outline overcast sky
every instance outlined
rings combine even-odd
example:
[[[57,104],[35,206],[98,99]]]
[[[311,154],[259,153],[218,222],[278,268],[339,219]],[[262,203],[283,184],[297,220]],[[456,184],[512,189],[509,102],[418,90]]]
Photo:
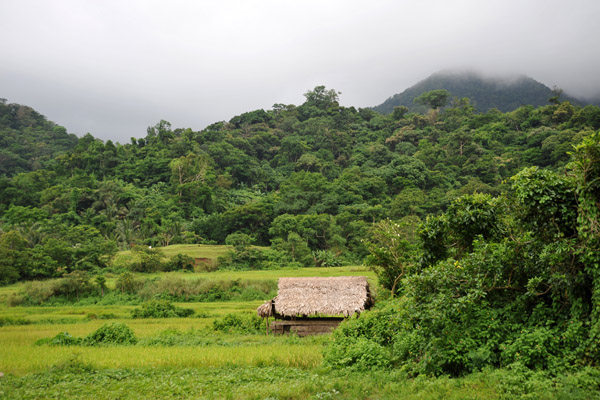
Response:
[[[145,137],[147,127],[165,118],[175,127],[189,127],[197,131],[216,121],[227,120],[240,113],[261,108],[268,109],[275,103],[302,104],[305,92],[320,84],[341,91],[342,105],[364,107],[376,105],[441,69],[472,68],[491,74],[526,74],[550,87],[557,85],[576,97],[600,95],[600,0],[464,0],[359,1],[343,0],[220,0],[216,1],[84,0],[0,0],[0,96],[10,102],[28,105],[80,136],[88,132],[99,138],[127,142],[132,137]]]

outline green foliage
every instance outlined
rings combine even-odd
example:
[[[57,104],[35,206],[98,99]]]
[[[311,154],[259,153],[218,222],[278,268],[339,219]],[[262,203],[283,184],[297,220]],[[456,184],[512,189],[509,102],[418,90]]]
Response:
[[[244,315],[232,314],[226,314],[223,318],[217,319],[213,321],[213,330],[225,333],[234,333],[249,334],[262,332],[263,325],[262,324],[262,319],[255,314]]]
[[[165,257],[160,249],[154,249],[150,247],[140,246],[136,246],[131,249],[137,256],[139,259],[139,261],[132,263],[129,268],[135,272],[154,272],[158,271],[163,270],[163,261],[162,261]]]
[[[309,266],[313,264],[314,260],[310,249],[306,240],[301,237],[297,232],[289,232],[286,240],[279,238],[273,240],[272,248],[276,250],[284,252],[290,258],[292,263],[298,263],[303,266]]]
[[[600,140],[594,135],[577,147],[567,176],[536,168],[524,169],[513,178],[510,190],[496,198],[482,194],[466,195],[455,200],[442,215],[427,218],[419,230],[420,244],[426,255],[422,267],[402,271],[404,251],[397,246],[400,241],[399,227],[390,221],[377,227],[371,235],[379,240],[370,244],[370,259],[377,266],[380,279],[385,282],[385,272],[392,271],[403,277],[397,315],[400,322],[391,336],[379,344],[389,352],[391,362],[411,374],[460,375],[485,368],[515,366],[557,374],[584,364],[597,365],[598,302],[596,290],[598,263],[598,197],[589,194],[595,189]],[[359,361],[352,346],[339,347],[335,359]],[[376,337],[377,330],[373,326],[364,334],[364,338]]]
[[[35,345],[68,346],[76,345],[93,346],[130,345],[137,344],[137,339],[132,331],[126,324],[116,323],[106,324],[96,330],[84,338],[80,338],[74,337],[67,332],[62,332],[51,338],[44,338],[36,341]]]
[[[34,343],[37,345],[64,346],[79,345],[83,345],[83,339],[75,337],[71,335],[67,332],[62,332],[51,338],[44,338],[39,340]]]
[[[514,197],[523,211],[522,220],[527,223],[536,234],[544,237],[559,236],[571,236],[576,229],[577,202],[573,185],[569,178],[562,177],[555,173],[534,167],[523,170],[511,178]]]
[[[126,272],[119,275],[115,283],[115,289],[123,293],[127,293],[131,294],[137,292],[141,286],[141,282],[136,280],[132,274],[128,272]]]
[[[437,89],[439,90],[434,90],[423,93],[419,96],[414,99],[414,102],[420,104],[427,105],[433,109],[437,109],[445,106],[450,95],[449,91],[442,89]]]
[[[313,90],[306,93],[303,95],[306,97],[306,101],[303,106],[314,107],[322,110],[326,110],[330,108],[338,105],[338,95],[342,93],[337,92],[333,89],[328,90],[323,86],[317,86]]]
[[[23,289],[25,297],[25,301],[30,304],[42,304],[52,298],[61,298],[68,301],[76,301],[80,299],[96,293],[95,287],[90,281],[90,276],[86,273],[82,271],[74,271],[64,276],[64,278],[44,281],[34,281],[26,283]]]
[[[486,194],[474,193],[476,194],[462,196],[451,203],[448,208],[445,214],[448,232],[448,238],[458,253],[467,252],[471,251],[473,242],[477,237],[481,237],[486,240],[492,239],[499,234],[502,229],[498,216],[500,206],[499,201]]]
[[[194,258],[184,254],[179,253],[166,262],[164,264],[162,269],[165,271],[193,271],[195,262]]]
[[[393,295],[400,286],[401,279],[406,275],[415,271],[418,267],[419,249],[411,240],[413,236],[412,231],[415,228],[404,223],[397,223],[388,219],[375,224],[371,229],[371,239],[366,243],[370,253],[366,260],[367,264],[378,274],[379,282],[384,288],[391,290]]]
[[[223,269],[246,270],[253,270],[266,269],[280,266],[282,259],[282,254],[277,251],[250,246],[256,241],[253,237],[244,233],[238,232],[226,236],[225,243],[233,247],[233,251],[230,251],[224,256],[217,258],[218,268]]]
[[[84,345],[91,346],[123,345],[130,345],[138,343],[133,331],[126,325],[122,323],[117,323],[113,323],[104,325],[84,338],[82,342]]]
[[[382,308],[372,311],[363,313],[360,317],[347,320],[334,332],[332,339],[324,351],[324,364],[333,368],[346,368],[359,371],[368,371],[374,369],[390,367],[393,363],[389,344],[398,328],[400,322],[396,308],[389,304]]]
[[[141,308],[132,310],[132,318],[178,318],[189,317],[194,314],[195,310],[177,307],[168,301],[160,300],[150,300],[142,304]]]
[[[116,368],[97,368],[76,358],[72,358],[39,373],[21,376],[5,375],[0,390],[0,395],[5,397],[26,398],[59,398],[67,391],[83,398],[112,399],[120,395],[130,398],[154,398],[185,397],[192,393],[210,393],[212,397],[244,399],[254,399],[258,396],[262,398],[284,398],[292,400],[313,399],[355,399],[367,396],[371,398],[418,399],[548,399],[590,400],[599,398],[597,387],[600,372],[594,368],[586,368],[556,377],[549,376],[543,373],[533,373],[517,368],[480,372],[462,378],[436,377],[420,377],[408,380],[403,372],[379,370],[359,371],[324,371],[319,368],[290,367],[274,364],[243,366],[228,366],[205,368],[155,366],[151,367]]]
[[[320,267],[334,267],[341,266],[342,262],[332,251],[326,250],[318,250],[313,253],[313,257],[315,261],[315,266]]]
[[[242,253],[248,251],[250,247],[255,241],[255,239],[248,235],[243,233],[234,233],[227,236],[225,240],[225,244],[233,246],[234,250],[238,253]]]

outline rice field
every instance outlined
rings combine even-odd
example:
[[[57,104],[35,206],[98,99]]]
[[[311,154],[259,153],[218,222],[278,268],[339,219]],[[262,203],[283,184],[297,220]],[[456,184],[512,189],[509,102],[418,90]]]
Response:
[[[322,354],[330,336],[305,337],[223,333],[214,331],[213,322],[229,314],[242,315],[253,314],[262,301],[247,301],[176,303],[178,307],[193,308],[196,316],[188,318],[133,319],[130,312],[137,306],[121,305],[104,305],[7,307],[2,298],[21,289],[21,284],[0,288],[0,338],[0,399],[113,399],[117,398],[172,399],[413,399],[510,399],[514,398],[569,399],[600,399],[597,383],[597,371],[593,369],[562,377],[550,377],[539,374],[525,376],[520,372],[505,370],[483,371],[459,378],[439,377],[409,377],[400,367],[392,370],[359,372],[351,370],[327,370],[322,365]],[[364,275],[375,285],[376,280],[372,272],[363,267],[287,269],[263,271],[224,271],[209,273],[174,273],[182,278],[272,280],[282,277]],[[36,345],[36,341],[66,332],[75,337],[85,337],[105,324],[115,322],[125,323],[139,340],[136,345],[90,346],[64,346]],[[189,344],[184,341],[168,344],[155,339],[173,334],[194,338]]]
[[[185,303],[180,306],[194,309],[199,318],[130,319],[130,313],[134,306],[38,307],[28,307],[0,308],[0,317],[19,319],[24,319],[32,323],[21,325],[0,326],[0,371],[9,374],[20,375],[42,371],[73,358],[97,368],[174,367],[205,368],[209,367],[274,365],[307,368],[320,364],[322,344],[313,338],[302,339],[296,338],[291,342],[289,338],[260,335],[218,335],[210,331],[214,320],[227,314],[243,314],[254,313],[260,302],[220,302],[216,303]],[[129,326],[140,341],[167,331],[206,333],[206,345],[192,348],[188,346],[148,347],[138,345],[98,347],[34,345],[37,340],[54,336],[62,332],[67,332],[73,336],[84,337],[108,322],[122,322]],[[110,320],[94,319],[97,315],[114,315]]]
[[[229,314],[253,314],[262,301],[253,301],[229,302],[176,303],[177,306],[194,309],[196,318],[132,319],[131,312],[136,306],[121,305],[49,306],[28,306],[8,307],[0,302],[0,320],[5,321],[5,326],[0,326],[0,372],[17,376],[42,372],[73,359],[96,368],[133,368],[154,367],[177,368],[200,368],[273,366],[303,368],[313,368],[321,363],[322,341],[295,338],[292,342],[287,338],[258,335],[245,336],[237,335],[219,335],[216,341],[211,329],[214,320]],[[78,337],[84,337],[108,322],[121,322],[127,324],[140,340],[158,335],[165,331],[190,332],[207,332],[207,344],[192,348],[188,346],[148,347],[138,345],[105,347],[35,345],[36,340],[53,337],[62,332]],[[167,273],[169,275],[187,279],[230,280],[234,279],[255,280],[276,280],[282,276],[322,276],[367,275],[374,280],[374,275],[364,267],[350,267],[293,269],[258,271],[226,271],[195,273]],[[198,257],[214,256],[223,251],[225,246],[170,246],[169,251],[175,254],[185,249],[196,248]],[[0,300],[22,289],[23,283],[0,288]],[[157,278],[166,274],[138,274],[140,278]],[[109,276],[107,282],[109,287],[113,285],[115,278]]]

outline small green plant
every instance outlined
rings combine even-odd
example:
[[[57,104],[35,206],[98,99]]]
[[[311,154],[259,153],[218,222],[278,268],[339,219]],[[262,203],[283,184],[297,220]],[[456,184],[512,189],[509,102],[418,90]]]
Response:
[[[151,300],[142,304],[141,308],[132,311],[132,318],[182,318],[192,316],[195,310],[177,307],[168,301],[162,300]]]

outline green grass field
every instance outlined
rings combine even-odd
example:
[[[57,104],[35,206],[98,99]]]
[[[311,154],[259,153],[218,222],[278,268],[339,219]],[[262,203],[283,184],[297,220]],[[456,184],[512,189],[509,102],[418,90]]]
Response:
[[[425,399],[600,399],[599,374],[594,368],[563,377],[550,377],[540,373],[527,374],[506,370],[484,371],[460,378],[438,377],[409,377],[401,370],[357,372],[350,370],[327,370],[322,365],[323,350],[330,339],[328,335],[304,338],[258,334],[217,333],[213,328],[213,322],[229,314],[242,315],[254,314],[261,301],[245,301],[177,303],[180,307],[195,309],[196,315],[190,318],[132,319],[131,312],[136,306],[127,305],[37,306],[9,307],[1,300],[23,288],[23,283],[0,288],[0,333],[0,399],[131,399],[135,398],[154,399]],[[374,287],[377,283],[375,275],[364,267],[286,269],[261,271],[225,271],[198,273],[169,273],[186,279],[199,278],[218,280],[275,280],[280,277],[366,275]],[[36,341],[66,332],[76,337],[84,337],[104,325],[113,322],[123,323],[130,327],[139,341],[136,345],[90,346],[63,346],[35,345]],[[223,246],[170,246],[167,254],[178,254],[184,247],[200,257],[215,256],[223,250]],[[169,343],[157,339],[176,335],[194,340]],[[161,274],[143,275],[138,277],[159,278]]]

